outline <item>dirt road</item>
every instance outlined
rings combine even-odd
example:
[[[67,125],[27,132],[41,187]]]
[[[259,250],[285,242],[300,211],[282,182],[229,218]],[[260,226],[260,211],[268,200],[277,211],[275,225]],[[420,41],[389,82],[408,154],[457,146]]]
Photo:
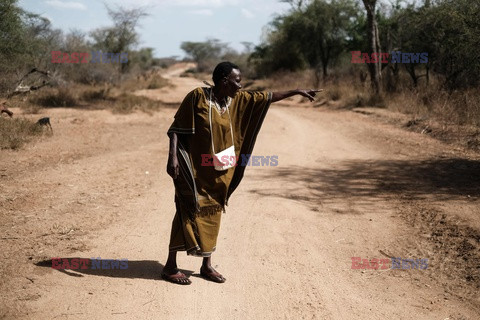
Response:
[[[192,286],[176,286],[159,279],[167,253],[170,225],[174,212],[173,185],[165,170],[168,143],[166,131],[176,110],[167,108],[151,116],[146,114],[114,115],[106,110],[50,109],[43,112],[52,118],[55,134],[20,151],[0,151],[1,285],[0,317],[30,319],[346,319],[354,318],[387,319],[478,319],[480,302],[475,286],[479,283],[474,263],[478,262],[479,192],[477,184],[478,157],[419,134],[406,131],[364,114],[343,110],[328,110],[292,100],[272,105],[254,149],[254,156],[278,156],[278,166],[250,166],[240,187],[233,195],[223,219],[214,265],[228,280],[223,285],[215,284],[198,277],[201,259],[179,254],[179,266],[192,276]],[[128,259],[128,270],[55,270],[51,268],[51,257],[78,258]],[[179,102],[188,91],[201,84],[198,80],[178,77],[178,71],[167,74],[174,87],[137,93],[171,103]],[[390,257],[428,259],[428,269],[392,269]],[[386,269],[352,269],[352,256],[367,259],[390,259]],[[474,260],[463,259],[461,248]],[[456,233],[448,233],[449,226],[456,227]]]

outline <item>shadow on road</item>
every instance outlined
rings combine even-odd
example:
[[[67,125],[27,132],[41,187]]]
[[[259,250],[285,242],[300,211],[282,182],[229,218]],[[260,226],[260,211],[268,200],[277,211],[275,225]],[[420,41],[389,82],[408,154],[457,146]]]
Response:
[[[106,277],[123,278],[137,278],[144,279],[161,280],[161,275],[164,265],[157,261],[149,260],[140,260],[136,261],[132,260],[127,260],[127,266],[125,269],[125,264],[121,265],[121,264],[117,265],[112,269],[112,263],[110,262],[103,265],[100,264],[100,269],[98,264],[92,263],[92,259],[88,258],[68,257],[70,258],[58,258],[43,260],[36,263],[35,266],[52,268],[52,264],[60,268],[58,269],[53,268],[53,269],[73,277],[83,277],[85,274]],[[187,275],[189,278],[193,273],[193,271],[180,269],[180,271]],[[80,260],[86,261],[82,264]],[[115,260],[113,259],[103,259],[106,260]],[[54,263],[54,259],[57,261]],[[120,269],[120,265],[123,269]]]
[[[461,199],[473,201],[478,201],[480,194],[480,161],[475,161],[464,159],[433,159],[424,161],[394,160],[370,161],[344,161],[335,165],[332,169],[304,167],[297,166],[289,167],[279,167],[272,170],[260,171],[248,178],[265,182],[261,188],[249,190],[251,192],[265,196],[286,198],[296,200],[311,205],[320,205],[325,202],[338,201],[343,198],[348,198],[360,203],[369,203],[380,200],[388,200],[400,195],[406,199],[415,200],[427,199],[432,200],[448,200]],[[273,181],[269,186],[268,181]]]

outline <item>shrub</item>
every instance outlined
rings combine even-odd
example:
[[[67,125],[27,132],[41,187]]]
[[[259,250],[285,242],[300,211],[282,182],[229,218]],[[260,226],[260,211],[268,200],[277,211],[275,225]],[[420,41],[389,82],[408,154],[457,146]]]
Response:
[[[77,101],[73,94],[66,88],[59,88],[54,90],[42,92],[35,96],[30,99],[31,102],[40,105],[44,107],[71,107],[77,105]]]
[[[20,148],[26,143],[33,139],[34,137],[39,135],[43,132],[43,128],[30,120],[23,118],[11,118],[0,117],[0,149],[11,149],[15,150]]]
[[[104,89],[94,90],[87,90],[82,93],[80,99],[89,102],[100,100],[105,100],[109,98],[109,96],[110,88],[102,88]]]
[[[156,76],[153,76],[149,84],[148,85],[147,89],[158,89],[164,87],[168,84],[168,81],[164,78],[158,75],[154,75]]]
[[[132,94],[124,93],[114,99],[112,107],[112,111],[115,113],[127,114],[138,110],[148,113],[150,113],[153,111],[158,110],[161,105],[161,103],[142,96],[137,96]]]

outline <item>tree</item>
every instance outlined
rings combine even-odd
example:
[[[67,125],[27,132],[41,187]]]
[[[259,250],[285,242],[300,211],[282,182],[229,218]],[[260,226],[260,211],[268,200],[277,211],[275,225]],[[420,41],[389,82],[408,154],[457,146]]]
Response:
[[[25,48],[26,42],[24,37],[25,33],[25,26],[22,20],[22,16],[25,12],[17,6],[18,0],[5,0],[0,2],[0,56],[4,62],[11,60],[11,58],[18,54],[23,54]]]
[[[352,38],[349,34],[359,12],[357,5],[353,0],[315,0],[311,1],[283,1],[292,4],[292,9],[285,15],[277,17],[270,25],[270,30],[266,42],[255,48],[250,60],[255,64],[260,72],[266,74],[279,70],[296,70],[308,67],[314,68],[318,84],[321,74],[325,79],[328,74],[328,69],[347,48],[348,41]]]
[[[40,69],[44,69],[46,65],[52,41],[59,39],[57,31],[51,29],[50,23],[47,19],[35,14],[27,12],[20,8],[17,4],[18,0],[2,0],[0,3],[0,93],[4,94],[15,87],[11,79],[16,79],[26,70],[30,70],[36,66]]]
[[[139,24],[141,18],[148,16],[145,8],[128,9],[118,6],[116,9],[106,6],[109,15],[113,22],[113,26],[104,28],[100,28],[92,31],[90,35],[94,40],[94,48],[98,50],[114,53],[130,52],[138,43],[139,36],[136,30]],[[129,62],[120,64],[122,74],[128,69]]]
[[[218,39],[208,39],[204,42],[182,42],[181,49],[186,53],[187,57],[191,59],[197,63],[197,68],[199,72],[209,71],[226,53],[231,52],[232,48],[229,48],[228,44],[220,42]]]
[[[306,7],[304,19],[305,27],[305,32],[301,34],[305,56],[310,66],[315,68],[317,77],[317,85],[319,81],[320,67],[324,79],[328,74],[328,66],[347,48],[348,31],[352,20],[356,15],[357,10],[354,2],[345,0],[327,2],[318,0],[312,2]]]
[[[364,4],[367,14],[367,31],[368,49],[368,53],[379,52],[380,50],[380,44],[378,31],[378,27],[375,15],[376,5],[377,0],[362,0]],[[377,96],[380,92],[381,86],[381,61],[378,61],[378,63],[369,63],[368,66],[369,71],[371,80],[371,85],[374,92]]]
[[[445,77],[444,86],[450,90],[476,86],[480,84],[480,54],[478,50],[478,45],[480,41],[480,3],[479,1],[457,0],[459,1],[447,0],[442,0],[437,2],[429,7],[425,7],[420,13],[417,23],[417,29],[420,40],[429,44],[430,51],[429,54],[433,70]]]

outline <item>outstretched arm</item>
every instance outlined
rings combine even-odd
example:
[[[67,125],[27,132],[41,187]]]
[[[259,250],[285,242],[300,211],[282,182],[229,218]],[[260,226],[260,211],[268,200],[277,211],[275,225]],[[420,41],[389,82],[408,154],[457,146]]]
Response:
[[[314,97],[315,97],[317,92],[319,92],[323,91],[323,89],[315,90],[310,90],[297,89],[293,90],[277,92],[272,92],[272,99],[271,103],[276,102],[295,95],[301,95],[307,98],[311,101],[314,101]]]

